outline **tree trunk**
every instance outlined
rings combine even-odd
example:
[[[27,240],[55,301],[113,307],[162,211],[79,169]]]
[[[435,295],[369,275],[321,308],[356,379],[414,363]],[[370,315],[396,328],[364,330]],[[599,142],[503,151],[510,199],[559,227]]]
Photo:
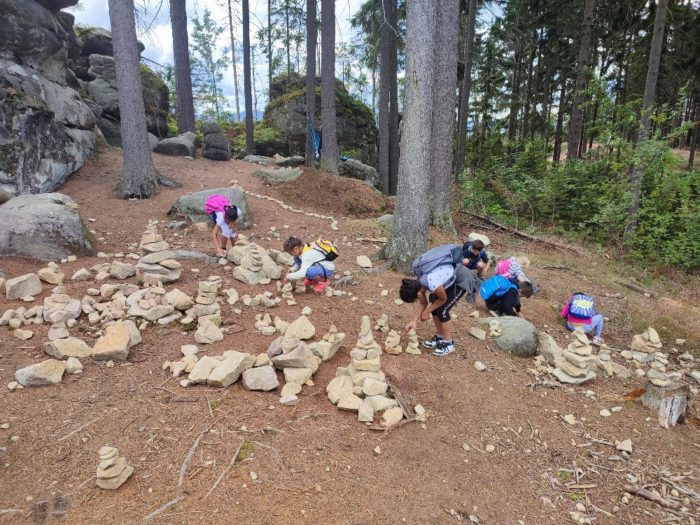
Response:
[[[232,59],[232,63],[234,83],[234,87],[237,121],[238,122],[242,121],[241,120],[238,79],[236,54],[235,49],[235,41],[233,29],[232,4],[232,0],[228,0],[228,11],[230,35]]]
[[[271,20],[272,8],[272,0],[268,0],[267,19],[268,23],[267,38],[267,45],[268,67],[268,89],[271,89],[272,84],[273,72],[272,43],[272,39],[271,37],[272,31],[272,24]]]
[[[149,198],[158,192],[158,175],[153,164],[148,138],[142,85],[139,67],[139,55],[135,25],[133,0],[109,0],[109,13],[113,44],[113,48],[120,114],[123,155],[123,178],[116,190],[121,198]]]
[[[579,144],[582,139],[583,118],[584,116],[583,107],[588,75],[588,66],[591,54],[592,32],[595,4],[595,0],[585,0],[584,7],[582,32],[577,65],[577,74],[569,126],[567,153],[567,158],[578,158]]]
[[[455,170],[455,181],[463,171],[466,146],[466,142],[467,132],[466,127],[468,116],[468,103],[470,94],[471,82],[471,73],[473,58],[473,48],[475,28],[476,12],[476,0],[469,0],[468,14],[464,44],[463,60],[464,64],[464,73],[460,89],[460,93],[456,139]]]
[[[321,98],[322,104],[321,112],[322,126],[321,168],[332,173],[337,173],[339,156],[338,152],[337,135],[335,88],[335,0],[322,0],[322,94]]]
[[[287,70],[287,85],[291,78],[291,70],[290,47],[290,31],[289,8],[289,0],[285,0],[285,20],[286,40],[285,44],[286,48]]]
[[[520,86],[521,52],[520,49],[521,44],[519,40],[516,44],[516,48],[514,54],[514,61],[512,73],[509,116],[508,121],[508,140],[511,141],[515,140],[517,131],[517,116],[519,109],[519,99],[518,101]]]
[[[690,141],[689,160],[688,167],[688,171],[692,171],[694,168],[694,163],[695,155],[699,140],[700,136],[700,101],[696,99],[695,103],[695,107],[694,126],[693,125]]]
[[[637,145],[643,144],[649,136],[651,124],[650,117],[654,106],[657,81],[664,39],[664,32],[669,0],[658,0],[648,64],[643,100],[643,106],[641,111],[639,132],[637,141]],[[644,176],[644,167],[639,163],[635,163],[630,178],[632,194],[632,201],[629,209],[628,220],[625,233],[632,234],[636,231],[641,194],[641,187]]]
[[[385,16],[390,6],[388,6],[396,0],[381,0],[382,18],[380,29],[380,84],[378,118],[379,145],[378,150],[378,171],[382,190],[385,194],[389,194],[389,170],[390,166],[389,155],[389,97],[390,79],[391,73],[389,69],[390,53],[391,53],[389,41],[395,36],[395,29],[388,22]]]
[[[428,199],[431,152],[431,133],[427,123],[431,122],[434,111],[433,102],[435,49],[437,45],[435,34],[437,14],[441,7],[430,0],[408,0],[407,5],[406,65],[404,115],[402,124],[401,151],[394,225],[383,255],[401,270],[408,270],[414,258],[426,249],[428,238],[429,212]]]
[[[553,162],[556,166],[560,162],[562,142],[565,99],[566,79],[562,78],[561,83],[561,88],[559,98],[557,119],[554,142],[553,153]]]
[[[431,217],[431,224],[441,228],[454,229],[451,211],[453,147],[456,101],[457,73],[457,60],[459,53],[459,0],[441,0],[436,4],[437,12],[436,40],[440,45],[436,47],[433,59],[435,82],[433,92],[433,111],[431,141],[430,199]]]
[[[317,27],[316,0],[307,0],[307,12],[306,29],[307,33],[306,48],[307,52],[306,61],[306,103],[307,125],[307,136],[305,162],[306,166],[313,167],[316,161],[314,148],[311,136],[310,127],[316,128],[316,99],[315,95],[316,75],[316,55]]]
[[[398,179],[398,170],[400,151],[399,139],[398,104],[398,81],[397,77],[398,69],[398,61],[397,54],[398,40],[397,36],[398,30],[397,7],[395,0],[390,0],[386,14],[388,23],[394,30],[392,31],[393,35],[389,42],[390,47],[388,68],[389,74],[389,195],[396,195]]]
[[[251,50],[250,45],[249,0],[242,0],[243,47],[244,75],[245,120],[246,124],[246,154],[254,154],[253,122],[253,109],[251,85]]]
[[[193,104],[187,25],[186,0],[170,0],[170,11],[173,45],[173,53],[175,66],[176,112],[179,134],[195,130],[195,116]]]

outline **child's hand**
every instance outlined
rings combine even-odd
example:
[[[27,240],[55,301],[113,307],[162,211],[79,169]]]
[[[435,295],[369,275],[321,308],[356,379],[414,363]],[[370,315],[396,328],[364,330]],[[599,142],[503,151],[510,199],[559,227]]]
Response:
[[[408,332],[412,330],[416,331],[417,322],[414,320],[406,324],[404,328],[406,332]]]
[[[429,312],[426,311],[421,314],[421,319],[422,321],[426,321],[430,319],[432,315],[430,312]]]

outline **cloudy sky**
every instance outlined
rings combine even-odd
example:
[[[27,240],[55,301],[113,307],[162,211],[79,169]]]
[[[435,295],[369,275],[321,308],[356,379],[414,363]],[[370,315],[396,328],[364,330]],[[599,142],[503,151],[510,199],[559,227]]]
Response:
[[[143,28],[139,28],[139,39],[147,46],[143,56],[162,65],[173,64],[172,39],[170,24],[168,0],[140,0],[146,7],[146,11],[141,18],[150,25],[150,29],[144,33]],[[110,28],[107,0],[82,0],[76,8],[68,9],[76,16],[76,24]],[[336,0],[336,42],[339,47],[344,42],[351,42],[353,37],[349,22],[350,18],[357,10],[364,0]],[[190,18],[196,14],[201,15],[207,9],[211,10],[214,20],[228,24],[228,14],[226,0],[187,0],[187,13]],[[255,44],[255,34],[261,26],[261,21],[267,20],[267,0],[249,0],[251,12],[251,39]],[[258,93],[258,110],[262,111],[266,102],[267,82],[267,61],[259,58],[259,67],[256,66],[256,85]],[[223,90],[226,97],[233,101],[233,73],[230,65],[224,76]],[[227,30],[218,44],[222,51],[230,42]],[[240,21],[240,1],[234,1],[234,9]],[[240,25],[236,32],[237,42],[241,42],[242,35]],[[191,34],[193,24],[189,23],[189,30]],[[242,71],[241,63],[238,72]]]

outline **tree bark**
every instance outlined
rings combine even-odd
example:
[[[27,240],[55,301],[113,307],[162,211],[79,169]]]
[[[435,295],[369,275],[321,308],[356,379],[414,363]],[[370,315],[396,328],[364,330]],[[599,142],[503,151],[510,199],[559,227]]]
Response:
[[[651,125],[650,117],[654,107],[656,88],[664,38],[664,32],[669,0],[658,0],[648,64],[643,100],[643,106],[641,111],[639,131],[637,141],[637,145],[643,144],[649,137]],[[632,170],[630,181],[631,182],[632,200],[629,210],[625,234],[632,234],[636,231],[641,194],[641,187],[644,176],[644,168],[640,163],[636,163]]]
[[[398,27],[397,8],[396,1],[392,0],[388,5],[388,9],[386,14],[388,23],[393,29],[393,35],[389,42],[390,49],[388,66],[389,76],[389,195],[396,195],[398,178],[398,169],[400,152],[399,139],[398,104],[398,60],[397,55],[398,49]]]
[[[311,136],[310,127],[316,128],[316,98],[315,94],[316,78],[316,54],[317,28],[316,0],[307,0],[307,14],[306,29],[307,33],[306,48],[307,53],[306,60],[306,103],[307,125],[307,136],[305,162],[306,166],[313,167],[316,161],[314,148]]]
[[[251,52],[250,45],[249,0],[242,0],[243,47],[244,75],[245,120],[246,126],[246,153],[250,155],[254,153],[253,120],[253,109],[251,85]]]
[[[561,84],[561,88],[559,98],[557,120],[555,132],[553,152],[553,162],[556,166],[560,162],[561,154],[563,127],[565,101],[566,79],[562,77]]]
[[[567,150],[567,158],[579,158],[579,144],[582,139],[583,118],[584,116],[583,107],[588,75],[588,66],[591,54],[592,30],[595,5],[595,0],[585,0],[584,7],[582,32],[577,65],[577,74],[569,126]]]
[[[695,155],[698,144],[700,137],[700,101],[696,99],[695,104],[695,109],[694,124],[691,135],[690,140],[690,147],[689,154],[688,171],[692,171],[694,168],[694,163]]]
[[[186,5],[186,0],[170,0],[170,11],[173,45],[173,52],[175,67],[176,111],[178,130],[180,134],[190,131],[195,132],[195,117],[193,101],[188,39]]]
[[[272,84],[273,72],[272,44],[272,23],[271,19],[272,9],[272,0],[268,0],[267,5],[267,20],[268,22],[267,39],[268,71],[268,89],[271,89]]]
[[[428,199],[431,152],[431,135],[426,124],[431,122],[433,113],[434,63],[434,52],[437,45],[435,34],[438,6],[431,0],[407,0],[406,67],[404,115],[402,125],[401,150],[394,226],[383,254],[399,269],[408,271],[414,258],[426,249],[428,238],[429,212]]]
[[[228,11],[230,35],[232,59],[232,63],[234,83],[234,87],[237,121],[237,123],[241,121],[238,79],[236,53],[235,50],[235,41],[233,29],[232,0],[228,0]]]
[[[453,147],[456,101],[457,75],[457,60],[459,53],[459,0],[440,0],[437,4],[436,40],[439,44],[434,51],[433,61],[435,81],[433,92],[433,110],[431,144],[430,195],[431,224],[441,228],[454,229],[451,211]]]
[[[455,182],[463,170],[466,146],[467,131],[466,127],[468,115],[468,106],[471,84],[471,73],[473,58],[473,50],[476,15],[476,0],[469,0],[468,10],[468,14],[464,44],[463,60],[464,64],[464,73],[460,89],[460,93],[456,139],[455,170]]]
[[[153,164],[148,139],[142,84],[139,69],[139,55],[135,25],[133,0],[109,0],[109,14],[112,35],[120,114],[123,155],[123,178],[116,190],[121,198],[149,198],[158,192],[158,175]]]
[[[389,111],[390,105],[389,101],[390,79],[391,73],[389,66],[391,49],[389,43],[395,35],[395,29],[389,23],[386,15],[391,3],[396,0],[381,0],[380,47],[380,84],[378,118],[379,145],[378,150],[378,170],[382,190],[385,194],[389,194],[389,170],[390,166],[389,155]]]
[[[339,157],[337,139],[336,104],[335,81],[335,0],[322,0],[322,85],[321,107],[322,132],[321,168],[331,173],[337,173]]]

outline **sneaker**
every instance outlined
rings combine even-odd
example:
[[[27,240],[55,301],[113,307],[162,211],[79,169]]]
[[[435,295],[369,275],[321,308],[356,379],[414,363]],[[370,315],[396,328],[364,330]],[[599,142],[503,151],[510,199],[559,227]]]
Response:
[[[431,339],[422,341],[422,346],[429,349],[435,349],[441,341],[445,341],[443,337],[439,335],[434,335]]]
[[[599,346],[601,346],[603,343],[604,345],[604,341],[601,337],[595,336],[594,336],[592,340],[592,345]]]
[[[312,280],[307,278],[305,278],[303,282],[304,285],[307,286],[312,286],[316,283]]]
[[[326,281],[321,281],[316,284],[313,288],[313,291],[317,293],[321,293],[325,292],[325,289],[330,285],[330,281],[328,280],[324,280]]]
[[[448,341],[444,340],[439,341],[436,349],[433,351],[432,355],[440,357],[446,356],[451,353],[455,350],[455,346],[454,341]]]

